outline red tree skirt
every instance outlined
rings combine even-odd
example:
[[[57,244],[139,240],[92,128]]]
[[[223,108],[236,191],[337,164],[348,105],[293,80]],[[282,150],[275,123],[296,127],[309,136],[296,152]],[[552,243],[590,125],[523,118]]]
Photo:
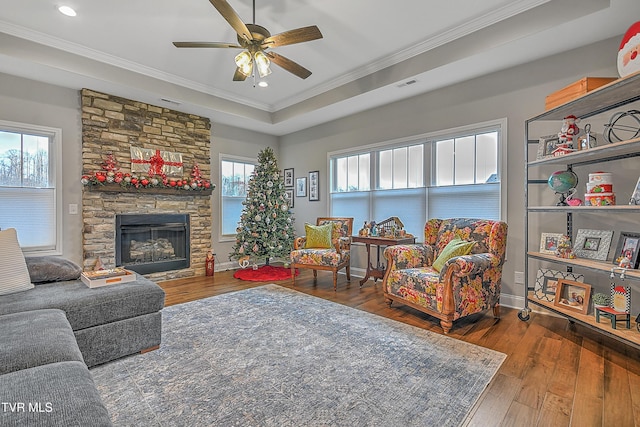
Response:
[[[275,267],[267,265],[264,265],[255,270],[251,268],[237,270],[234,274],[234,278],[247,281],[277,281],[289,279],[291,278],[291,270],[283,267]],[[295,275],[299,274],[297,269]]]

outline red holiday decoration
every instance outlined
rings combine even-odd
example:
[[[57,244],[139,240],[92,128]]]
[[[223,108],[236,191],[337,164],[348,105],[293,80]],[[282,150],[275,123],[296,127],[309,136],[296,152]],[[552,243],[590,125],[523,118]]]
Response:
[[[624,77],[634,73],[640,71],[640,21],[633,24],[627,31],[623,37],[620,44],[617,59],[617,66],[620,77]]]
[[[81,177],[81,183],[86,186],[93,185],[104,185],[115,183],[126,189],[130,187],[139,188],[171,188],[183,190],[200,191],[210,189],[215,189],[215,185],[202,177],[198,164],[194,164],[190,178],[175,178],[170,180],[164,173],[158,173],[146,175],[138,175],[127,172],[125,173],[119,171],[120,168],[112,154],[108,154],[100,166],[101,170],[96,171],[91,174],[86,174]],[[164,160],[159,150],[155,150],[156,154],[150,157],[149,160],[137,160],[132,158],[132,165],[136,163],[140,164],[145,163],[151,165],[150,171],[156,172],[166,166],[174,167],[178,164],[182,171],[182,162],[172,162]]]

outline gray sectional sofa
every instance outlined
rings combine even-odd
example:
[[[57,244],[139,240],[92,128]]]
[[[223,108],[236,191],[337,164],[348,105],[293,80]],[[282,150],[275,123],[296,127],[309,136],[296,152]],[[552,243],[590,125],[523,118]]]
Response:
[[[164,305],[164,291],[155,283],[139,275],[136,281],[91,289],[79,280],[80,268],[65,260],[49,257],[27,259],[27,265],[34,288],[0,296],[0,406],[0,426],[111,426],[108,414],[93,383],[89,367],[159,346],[161,339],[161,311]]]

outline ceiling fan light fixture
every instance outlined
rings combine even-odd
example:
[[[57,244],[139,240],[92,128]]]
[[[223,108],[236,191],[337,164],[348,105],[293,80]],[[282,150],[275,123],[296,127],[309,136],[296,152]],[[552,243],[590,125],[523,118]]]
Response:
[[[261,51],[255,52],[255,60],[258,71],[260,77],[263,78],[270,74],[271,74],[270,66],[270,59]]]
[[[240,72],[246,76],[250,76],[252,74],[253,66],[253,60],[251,54],[247,51],[243,51],[235,57],[235,62]]]

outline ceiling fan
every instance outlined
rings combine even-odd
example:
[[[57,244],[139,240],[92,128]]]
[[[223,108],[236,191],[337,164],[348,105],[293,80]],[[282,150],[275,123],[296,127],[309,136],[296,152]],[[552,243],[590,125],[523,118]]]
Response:
[[[235,57],[237,67],[233,77],[233,81],[243,81],[253,73],[254,62],[261,78],[271,73],[269,66],[271,61],[293,74],[303,79],[309,77],[312,73],[307,69],[287,58],[274,52],[267,52],[267,49],[319,39],[323,37],[317,26],[304,27],[283,32],[272,36],[266,28],[255,24],[255,0],[253,0],[253,24],[245,24],[226,0],[210,0],[210,2],[237,33],[238,44],[218,42],[172,42],[177,48],[226,48],[243,49],[243,51]]]

